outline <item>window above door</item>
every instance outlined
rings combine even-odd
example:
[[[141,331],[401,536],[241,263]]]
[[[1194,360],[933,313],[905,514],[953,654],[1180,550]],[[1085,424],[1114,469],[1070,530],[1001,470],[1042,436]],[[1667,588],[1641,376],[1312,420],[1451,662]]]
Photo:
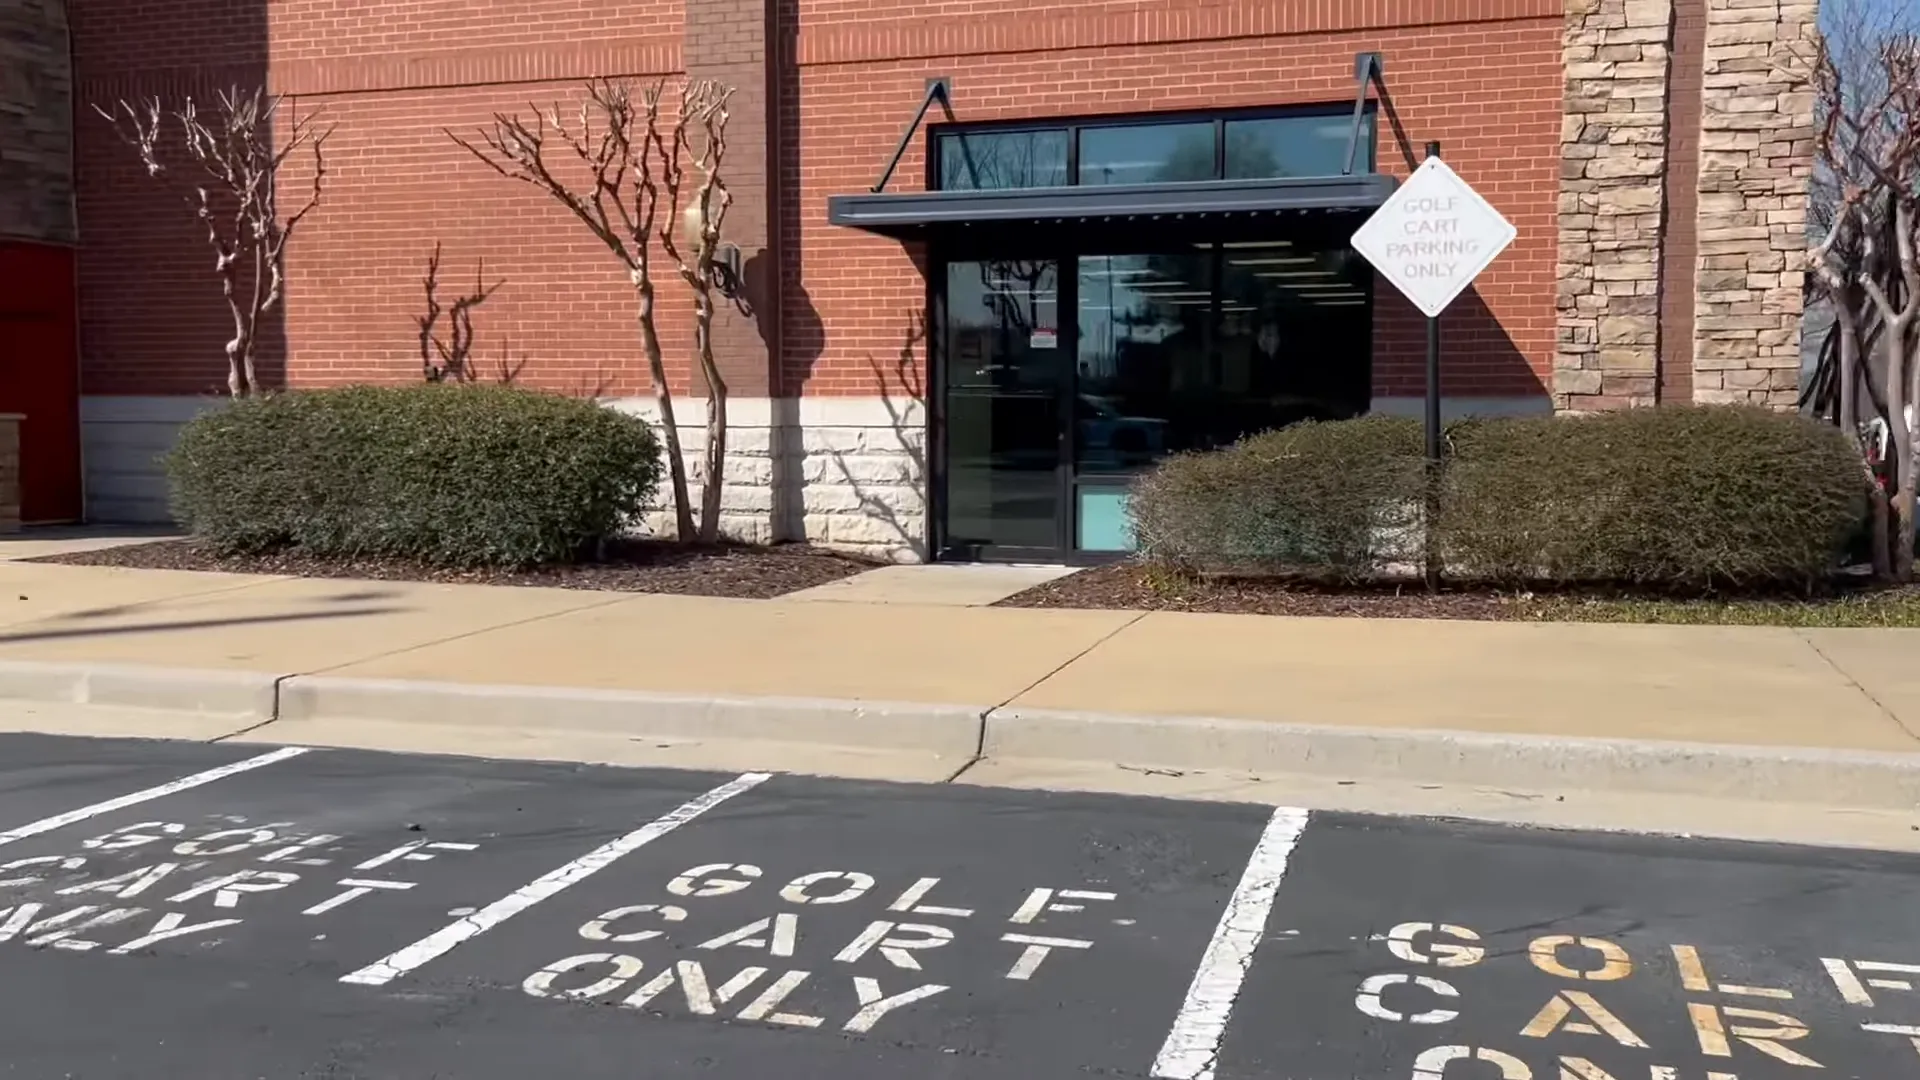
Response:
[[[1244,110],[1196,114],[1140,116],[1056,123],[1045,121],[940,127],[933,131],[929,187],[944,191],[989,191],[1072,186],[1165,184],[1227,180],[1258,180],[1339,176],[1345,172],[1353,132],[1351,114],[1324,108],[1280,110]],[[1375,115],[1370,108],[1361,119],[1355,173],[1372,173],[1375,159]]]

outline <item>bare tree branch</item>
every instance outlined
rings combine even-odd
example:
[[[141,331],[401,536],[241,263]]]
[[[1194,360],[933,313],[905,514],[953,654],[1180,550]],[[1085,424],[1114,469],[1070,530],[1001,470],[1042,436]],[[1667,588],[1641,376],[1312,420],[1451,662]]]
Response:
[[[215,255],[214,269],[233,320],[233,336],[227,344],[229,394],[239,397],[260,391],[254,359],[261,316],[277,307],[285,294],[285,247],[296,227],[321,200],[326,174],[324,144],[334,128],[314,129],[317,112],[286,121],[281,144],[275,145],[275,123],[284,99],[257,87],[246,91],[234,87],[217,93],[210,116],[190,97],[168,115],[156,97],[137,106],[122,100],[111,110],[93,106],[135,151],[150,177],[162,180],[168,172],[159,147],[167,115],[179,126],[183,149],[202,177],[186,194],[191,211],[202,224]],[[309,197],[297,211],[283,218],[278,205],[280,171],[291,155],[305,146],[314,154]],[[244,297],[240,280],[243,262],[249,273]]]
[[[661,194],[651,156],[659,142],[655,136],[662,88],[658,83],[641,91],[638,108],[629,82],[598,78],[587,85],[587,99],[570,125],[562,121],[557,102],[544,111],[529,103],[530,121],[501,112],[471,140],[446,130],[447,137],[501,176],[535,187],[567,209],[620,261],[636,294],[638,324],[666,450],[678,537],[693,540],[695,529],[672,395],[655,318],[655,287],[650,256]],[[585,183],[575,187],[559,177],[548,157],[550,140],[557,140],[585,169]]]

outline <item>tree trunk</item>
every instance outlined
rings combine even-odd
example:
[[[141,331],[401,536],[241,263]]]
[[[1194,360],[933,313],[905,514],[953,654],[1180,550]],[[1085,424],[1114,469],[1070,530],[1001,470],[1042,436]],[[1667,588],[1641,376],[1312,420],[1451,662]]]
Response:
[[[1892,553],[1895,579],[1904,582],[1913,580],[1916,540],[1916,488],[1920,486],[1920,462],[1916,462],[1915,433],[1902,408],[1901,413],[1903,437],[1899,447],[1901,452],[1900,481],[1895,503],[1895,520],[1894,541],[1899,547]],[[1896,370],[1905,370],[1907,382],[1903,389],[1904,404],[1911,409],[1920,403],[1920,344],[1908,349],[1906,339],[1917,335],[1913,316],[1909,313],[1900,320],[1900,334],[1890,342],[1889,361]]]
[[[1872,565],[1875,579],[1883,582],[1893,580],[1894,572],[1891,557],[1891,538],[1890,508],[1885,489],[1879,482],[1879,477],[1870,477],[1870,542],[1872,546]]]
[[[1894,572],[1897,581],[1908,582],[1913,578],[1915,550],[1916,451],[1911,410],[1920,407],[1920,367],[1915,364],[1917,352],[1908,342],[1920,321],[1920,251],[1916,250],[1913,173],[1904,173],[1904,186],[1894,193],[1895,250],[1901,291],[1899,312],[1889,311],[1884,330],[1887,373],[1889,423],[1897,442],[1893,459],[1898,462],[1899,479],[1894,500]],[[1908,152],[1920,153],[1920,147],[1908,145]]]
[[[1839,394],[1838,417],[1841,429],[1858,442],[1860,422],[1858,403],[1860,378],[1858,318],[1843,296],[1835,292],[1832,301],[1835,317],[1839,330]]]
[[[702,372],[707,386],[705,470],[699,539],[704,543],[714,543],[718,538],[726,459],[727,430],[726,415],[728,388],[715,362],[712,340],[714,309],[710,284],[704,282],[696,287],[696,345]]]
[[[226,345],[225,351],[229,366],[228,387],[231,398],[241,398],[250,394],[251,384],[246,378],[242,357],[248,347],[248,329],[236,296],[236,282],[231,257],[223,256],[217,265],[217,272],[221,279],[223,295],[229,307],[234,326],[233,336]]]
[[[1886,460],[1891,469],[1891,510],[1890,561],[1893,580],[1904,583],[1911,580],[1914,566],[1914,546],[1915,458],[1912,429],[1907,416],[1909,373],[1906,369],[1905,341],[1911,318],[1902,314],[1887,323],[1884,335],[1888,440]]]
[[[690,541],[695,534],[685,467],[671,392],[667,380],[662,350],[654,319],[654,297],[651,281],[636,281],[639,304],[638,318],[645,355],[663,432],[676,526],[676,539],[682,542]]]
[[[264,279],[267,272],[266,261],[267,255],[260,245],[260,239],[256,236],[254,240],[253,277],[249,307],[246,312],[247,333],[240,355],[243,374],[250,394],[258,392],[258,384],[255,363],[255,345],[257,341],[258,324],[264,308]]]

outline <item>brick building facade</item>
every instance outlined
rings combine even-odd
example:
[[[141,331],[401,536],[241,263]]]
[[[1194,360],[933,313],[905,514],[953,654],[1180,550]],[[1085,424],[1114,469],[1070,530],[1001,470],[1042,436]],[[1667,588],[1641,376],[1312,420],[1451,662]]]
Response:
[[[83,511],[80,471],[74,260],[75,223],[72,130],[73,94],[65,13],[61,0],[0,0],[0,522],[74,520]]]
[[[1193,222],[1080,222],[1047,251],[1048,298],[1019,318],[967,331],[957,307],[1010,305],[980,229],[880,234],[830,221],[829,199],[871,190],[934,77],[948,81],[951,117],[937,105],[908,142],[886,192],[907,194],[955,179],[927,159],[945,134],[966,154],[1004,130],[1024,147],[1066,145],[1077,183],[1094,184],[1089,147],[1114,143],[1122,173],[1153,139],[1114,125],[1170,121],[1345,137],[1355,105],[1357,56],[1380,55],[1386,93],[1366,91],[1364,156],[1382,176],[1403,176],[1428,141],[1518,227],[1518,240],[1443,319],[1448,412],[1578,410],[1670,401],[1791,400],[1796,360],[1812,98],[1794,74],[1794,47],[1812,32],[1814,0],[1182,0],[1178,3],[934,0],[894,7],[865,0],[655,0],[616,6],[589,0],[431,0],[401,6],[334,0],[165,0],[166,17],[132,20],[110,3],[71,0],[82,415],[90,513],[100,519],[156,519],[166,512],[154,456],[223,383],[226,318],[197,226],[89,107],[156,93],[167,99],[258,83],[329,123],[327,194],[290,246],[286,307],[263,341],[262,373],[284,386],[416,379],[422,270],[436,242],[450,288],[484,270],[505,283],[474,315],[481,366],[515,368],[521,381],[651,411],[624,275],[596,240],[539,193],[491,174],[445,136],[534,103],[572,109],[588,76],[714,77],[734,86],[728,176],[736,198],[727,237],[743,250],[748,312],[724,311],[717,342],[733,391],[733,452],[724,481],[729,531],[754,538],[806,538],[918,557],[1048,548],[994,538],[994,524],[955,525],[962,483],[983,484],[985,514],[1004,493],[966,468],[1048,470],[1040,437],[1008,430],[1020,392],[1001,383],[965,450],[955,368],[970,348],[984,372],[1060,352],[1060,440],[1132,463],[1194,440],[1193,424],[1143,398],[1140,373],[1204,369],[1251,387],[1261,374],[1220,375],[1224,348],[1278,358],[1297,330],[1331,366],[1359,365],[1332,393],[1356,410],[1415,411],[1422,390],[1423,320],[1390,287],[1359,280],[1325,243],[1295,261],[1337,285],[1322,309],[1280,297],[1285,257],[1237,258],[1237,245],[1296,252],[1363,219],[1365,207]],[[1004,497],[1070,552],[1105,489],[1062,465],[1060,482]],[[689,304],[665,282],[662,326],[679,393],[691,395]],[[1218,188],[1301,172],[1287,155],[1332,157],[1287,133],[1266,172],[1212,174]],[[1181,309],[1167,259],[1189,239],[1200,286]],[[1137,259],[1100,237],[1133,231],[1159,238]],[[1115,282],[1155,278],[1171,288],[1115,301]],[[689,452],[697,452],[699,401],[681,398]],[[57,0],[0,0],[1,12],[40,11]],[[996,354],[1017,322],[1015,360]],[[1267,399],[1319,395],[1287,384]]]

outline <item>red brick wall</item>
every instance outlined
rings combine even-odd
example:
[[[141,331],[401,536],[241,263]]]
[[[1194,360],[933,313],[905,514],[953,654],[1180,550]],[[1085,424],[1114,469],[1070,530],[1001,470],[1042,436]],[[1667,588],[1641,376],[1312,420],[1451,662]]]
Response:
[[[424,310],[420,280],[435,240],[443,243],[442,304],[473,282],[477,259],[504,286],[475,313],[476,351],[484,370],[523,364],[523,382],[579,392],[636,393],[646,386],[626,273],[611,254],[549,198],[495,175],[449,140],[441,128],[470,132],[495,110],[526,112],[529,102],[576,111],[582,80],[595,75],[658,77],[679,70],[682,9],[671,0],[616,6],[593,0],[424,0],[406,5],[330,0],[168,0],[165,13],[130,21],[100,5],[75,5],[74,34],[78,73],[83,389],[88,394],[201,394],[224,386],[223,346],[231,331],[203,233],[175,189],[150,180],[89,106],[123,97],[206,95],[231,82],[268,84],[302,115],[318,108],[335,130],[327,143],[327,182],[322,204],[303,221],[288,250],[289,288],[283,315],[263,330],[261,374],[294,386],[357,380],[408,381],[420,378],[415,318]],[[688,336],[682,301],[661,321],[670,353],[684,357]],[[282,206],[291,210],[306,193],[305,158],[282,183]],[[573,155],[557,146],[563,167]]]
[[[961,120],[1351,100],[1353,54],[1379,49],[1410,140],[1440,139],[1451,162],[1517,224],[1521,238],[1482,280],[1483,310],[1469,297],[1447,320],[1450,394],[1536,393],[1553,347],[1555,214],[1561,85],[1559,0],[1371,0],[1054,3],[947,0],[877,7],[868,0],[698,0],[726,29],[696,35],[691,67],[743,82],[737,144],[781,183],[742,174],[735,213],[756,294],[770,301],[753,320],[730,319],[722,335],[739,393],[875,394],[875,370],[894,368],[924,306],[924,276],[898,243],[826,225],[826,196],[870,186],[932,74],[952,76]],[[505,286],[476,313],[477,350],[485,367],[504,355],[534,385],[618,395],[645,391],[630,292],[613,257],[544,195],[493,175],[440,132],[485,123],[491,110],[576,99],[579,80],[595,75],[655,77],[680,70],[688,11],[673,0],[615,6],[594,0],[420,0],[407,6],[342,0],[165,0],[164,10],[132,21],[102,5],[74,5],[85,393],[199,393],[221,385],[228,324],[202,233],[173,193],[149,180],[87,105],[155,92],[170,96],[265,79],[300,111],[323,107],[332,124],[327,195],[290,246],[286,312],[263,341],[262,373],[295,385],[418,378],[415,327],[424,261],[436,239],[444,245],[443,295],[471,281],[478,258]],[[1419,320],[1382,285],[1376,393],[1418,393],[1423,339]],[[686,357],[684,289],[664,286],[669,356]],[[911,188],[921,178],[922,137],[892,183]],[[779,342],[780,371],[755,374],[768,341]],[[1403,168],[1395,144],[1382,139],[1382,167]],[[299,200],[305,178],[289,175],[282,200]],[[755,23],[774,37],[754,56]],[[764,100],[780,103],[773,117],[753,115]]]
[[[1557,0],[1435,0],[1391,4],[1346,0],[1312,4],[979,3],[972,0],[934,0],[890,12],[857,0],[799,0],[799,95],[784,104],[796,112],[801,150],[796,211],[788,216],[788,243],[801,260],[788,300],[787,382],[823,395],[875,393],[875,369],[892,367],[926,298],[924,279],[901,244],[826,224],[828,195],[865,190],[877,177],[932,74],[953,77],[956,118],[969,121],[1197,108],[1350,102],[1356,52],[1383,51],[1390,92],[1417,155],[1427,140],[1440,139],[1449,162],[1516,224],[1520,236],[1478,285],[1443,321],[1449,395],[1541,394],[1554,345],[1556,212],[1562,84],[1560,7]],[[1424,377],[1424,320],[1383,282],[1376,324],[1376,395],[1420,394]],[[924,176],[924,138],[917,138],[888,190],[912,190]],[[1381,169],[1405,174],[1404,160],[1383,117],[1378,155]]]

